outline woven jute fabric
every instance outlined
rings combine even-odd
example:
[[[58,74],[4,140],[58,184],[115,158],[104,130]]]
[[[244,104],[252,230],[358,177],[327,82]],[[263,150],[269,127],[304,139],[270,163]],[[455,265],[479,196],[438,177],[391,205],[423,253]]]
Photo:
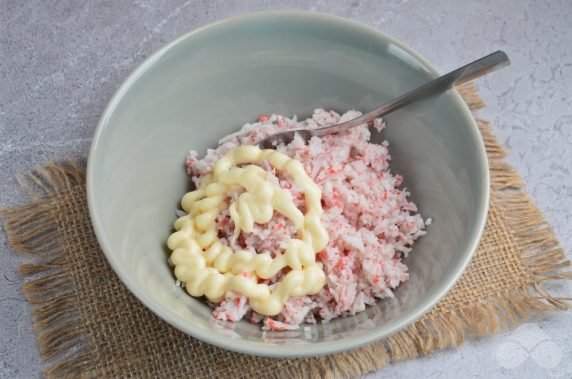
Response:
[[[255,357],[231,352],[203,343],[178,331],[152,314],[125,288],[109,266],[100,250],[90,222],[86,200],[84,167],[81,163],[49,164],[21,177],[22,188],[30,194],[31,202],[27,205],[2,211],[8,240],[14,250],[26,254],[20,273],[28,278],[22,290],[31,306],[41,354],[48,362],[44,375],[50,378],[70,377],[199,378],[203,377],[230,378],[354,377],[382,367],[393,361],[408,359],[460,344],[468,338],[492,334],[547,311],[565,309],[570,305],[567,299],[551,296],[545,288],[545,281],[571,279],[570,265],[542,214],[523,191],[519,175],[504,161],[505,153],[494,136],[488,122],[477,119],[490,161],[492,195],[488,220],[478,251],[464,274],[447,296],[430,312],[420,320],[387,339],[353,351],[323,357],[287,360]],[[473,85],[468,85],[458,89],[471,109],[476,110],[484,106]]]

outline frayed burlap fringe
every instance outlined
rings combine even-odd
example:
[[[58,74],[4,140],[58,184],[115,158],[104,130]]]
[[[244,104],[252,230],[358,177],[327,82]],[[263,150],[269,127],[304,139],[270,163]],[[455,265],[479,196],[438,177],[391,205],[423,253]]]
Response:
[[[275,370],[269,370],[266,376],[279,378],[310,377],[330,378],[353,377],[378,369],[392,362],[417,357],[437,350],[460,345],[468,338],[488,335],[513,326],[528,318],[549,311],[568,309],[571,299],[552,296],[545,288],[546,281],[572,279],[570,264],[543,215],[524,192],[521,179],[511,166],[504,161],[506,153],[493,134],[490,124],[483,120],[477,120],[487,151],[490,163],[492,195],[491,206],[496,206],[508,224],[513,237],[519,248],[527,279],[522,287],[501,291],[474,304],[437,311],[433,311],[412,325],[380,342],[348,352],[328,356],[293,360],[272,360]],[[21,267],[21,275],[34,277],[23,286],[23,293],[33,307],[33,317],[42,356],[51,362],[45,373],[48,378],[94,376],[93,367],[106,362],[93,363],[94,355],[84,336],[86,326],[80,316],[68,262],[63,248],[54,207],[49,200],[83,188],[85,177],[83,165],[73,162],[63,164],[52,164],[38,169],[20,178],[21,187],[35,200],[31,205],[2,211],[9,243],[15,250],[32,256],[33,262],[26,262]],[[472,110],[483,108],[484,104],[472,83],[457,89]],[[243,377],[239,372],[234,377]]]
[[[4,225],[9,244],[17,251],[29,255],[29,261],[20,265],[20,272],[22,276],[40,277],[26,282],[22,287],[23,294],[31,305],[34,324],[42,357],[47,360],[68,354],[45,371],[46,376],[51,377],[53,372],[56,377],[66,376],[80,372],[81,368],[89,359],[87,347],[82,345],[82,331],[83,325],[78,313],[75,289],[73,283],[62,242],[60,241],[56,211],[49,199],[53,197],[55,203],[59,194],[66,193],[85,184],[85,170],[80,162],[74,160],[63,164],[51,164],[17,178],[21,188],[35,201],[28,205],[13,209],[1,210],[0,214],[5,220]]]

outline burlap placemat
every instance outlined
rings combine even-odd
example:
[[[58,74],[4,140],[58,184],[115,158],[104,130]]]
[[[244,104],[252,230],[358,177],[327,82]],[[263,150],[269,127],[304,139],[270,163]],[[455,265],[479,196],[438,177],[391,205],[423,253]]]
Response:
[[[132,296],[115,275],[100,250],[91,226],[86,202],[84,166],[78,163],[52,164],[37,169],[21,178],[22,187],[32,196],[31,204],[2,211],[8,240],[14,250],[27,254],[20,273],[28,279],[22,289],[33,309],[33,317],[42,356],[49,362],[45,377],[187,377],[192,378],[209,377],[228,378],[251,377],[279,378],[304,377],[353,377],[380,368],[392,361],[412,358],[462,343],[465,339],[495,333],[541,312],[568,308],[569,300],[552,296],[544,288],[545,281],[572,278],[572,273],[566,269],[570,265],[542,214],[523,191],[521,181],[513,168],[504,161],[505,152],[494,136],[489,122],[477,120],[489,155],[492,181],[492,196],[488,222],[478,251],[467,270],[451,292],[430,312],[419,321],[385,340],[353,351],[325,357],[291,360],[253,357],[223,350],[189,337],[157,318]],[[459,89],[470,108],[476,110],[484,106],[474,87],[470,85]]]

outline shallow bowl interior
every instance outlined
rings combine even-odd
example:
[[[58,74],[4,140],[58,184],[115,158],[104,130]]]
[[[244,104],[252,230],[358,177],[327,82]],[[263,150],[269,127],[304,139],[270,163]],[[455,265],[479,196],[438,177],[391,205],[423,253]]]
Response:
[[[209,308],[177,287],[167,261],[165,242],[170,232],[180,198],[188,188],[183,163],[188,150],[195,149],[203,153],[220,138],[266,112],[308,117],[314,108],[321,107],[342,111],[353,109],[366,111],[436,76],[436,71],[422,58],[394,39],[353,22],[326,15],[295,12],[269,12],[229,18],[183,36],[159,51],[138,67],[119,89],[103,114],[94,139],[88,162],[88,197],[91,216],[98,239],[110,263],[125,285],[153,312],[180,330],[208,342],[240,352],[273,356],[302,356],[331,353],[355,347],[391,334],[423,315],[447,292],[463,271],[476,247],[485,220],[488,201],[488,170],[483,145],[476,126],[460,97],[453,91],[386,117],[388,128],[374,140],[389,140],[393,171],[402,174],[424,217],[434,218],[428,234],[420,240],[406,262],[410,270],[410,280],[399,288],[394,299],[381,301],[358,315],[287,332],[266,332],[246,322],[235,324],[213,321]]]

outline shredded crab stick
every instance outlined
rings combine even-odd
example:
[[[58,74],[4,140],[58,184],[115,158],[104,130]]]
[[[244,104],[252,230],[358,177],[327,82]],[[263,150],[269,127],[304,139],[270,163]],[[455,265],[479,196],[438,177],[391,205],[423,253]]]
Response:
[[[253,310],[263,315],[273,316],[281,312],[287,300],[292,296],[303,296],[317,293],[324,287],[326,280],[324,272],[316,263],[316,253],[325,248],[328,242],[328,235],[320,220],[322,212],[320,188],[307,176],[301,163],[279,152],[272,150],[262,150],[254,146],[241,146],[230,151],[216,163],[213,174],[205,178],[198,189],[183,196],[181,206],[188,213],[176,221],[174,226],[177,231],[168,238],[168,246],[173,252],[170,260],[175,266],[175,274],[178,280],[185,283],[187,291],[193,296],[205,296],[212,302],[221,302],[228,291],[235,291],[247,297]],[[236,241],[240,232],[251,233],[255,224],[265,224],[271,220],[275,210],[294,223],[298,237],[291,239],[284,253],[273,258],[270,253],[260,253],[250,250],[234,250],[219,241],[216,220],[222,210],[228,208],[235,227],[232,240]],[[271,166],[289,175],[304,194],[306,207],[305,216],[296,206],[289,191],[269,182],[265,171],[256,165],[267,160]],[[266,284],[258,284],[259,279],[270,279],[288,266],[290,270],[272,291]],[[238,189],[245,190],[228,206],[228,200]],[[247,163],[247,167],[237,167]]]
[[[182,202],[184,212],[175,224],[176,232],[168,240],[176,277],[192,296],[206,296],[216,319],[236,322],[243,319],[271,330],[292,330],[302,323],[326,322],[334,318],[356,314],[379,299],[392,297],[394,289],[408,279],[407,268],[402,260],[411,250],[415,241],[426,233],[425,228],[432,220],[423,220],[405,188],[401,188],[403,177],[390,172],[388,143],[370,144],[370,130],[364,125],[343,133],[304,141],[298,137],[287,145],[278,145],[275,151],[260,150],[249,145],[271,134],[288,129],[321,127],[343,122],[359,116],[360,112],[350,111],[342,115],[319,109],[308,119],[300,121],[277,115],[261,115],[256,123],[245,125],[240,131],[222,139],[216,149],[210,149],[200,160],[194,151],[187,158],[187,168],[197,189],[185,195]],[[375,129],[384,129],[384,123],[379,119],[374,122]]]

